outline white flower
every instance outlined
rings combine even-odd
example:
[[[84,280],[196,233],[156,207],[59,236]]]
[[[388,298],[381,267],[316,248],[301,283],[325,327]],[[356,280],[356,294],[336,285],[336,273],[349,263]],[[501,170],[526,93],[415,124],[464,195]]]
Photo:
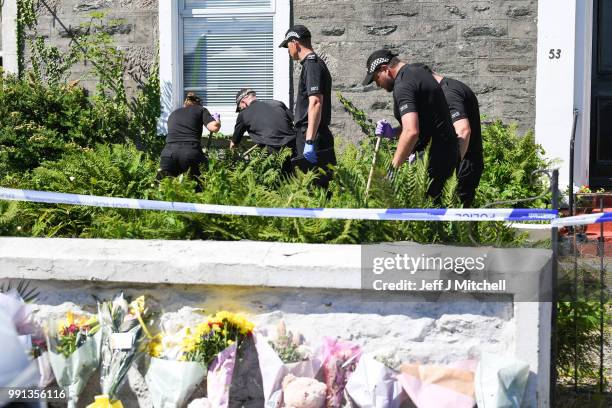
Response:
[[[75,180],[75,177],[74,176],[70,176],[69,179],[71,182]]]

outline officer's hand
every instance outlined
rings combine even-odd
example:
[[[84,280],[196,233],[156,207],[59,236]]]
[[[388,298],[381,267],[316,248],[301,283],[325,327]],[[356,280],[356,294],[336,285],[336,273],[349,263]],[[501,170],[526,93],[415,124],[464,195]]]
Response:
[[[314,149],[314,144],[305,144],[303,154],[304,158],[308,161],[313,164],[317,162],[317,157],[316,153]]]
[[[212,117],[215,121],[220,122],[220,114],[216,112],[212,114]]]
[[[388,139],[393,139],[393,129],[391,125],[387,120],[384,119],[377,122],[375,131],[375,135],[379,137],[390,138]]]

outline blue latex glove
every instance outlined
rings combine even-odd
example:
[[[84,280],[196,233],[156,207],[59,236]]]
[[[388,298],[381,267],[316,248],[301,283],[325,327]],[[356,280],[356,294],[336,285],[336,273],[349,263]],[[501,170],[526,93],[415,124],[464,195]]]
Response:
[[[314,144],[305,144],[303,154],[304,158],[308,161],[313,164],[317,162],[317,157],[316,153],[314,149]]]
[[[220,122],[220,114],[216,112],[211,115],[214,120],[218,122]]]
[[[375,135],[381,137],[387,138],[389,139],[393,139],[393,129],[391,125],[387,120],[384,119],[377,122],[375,131]]]

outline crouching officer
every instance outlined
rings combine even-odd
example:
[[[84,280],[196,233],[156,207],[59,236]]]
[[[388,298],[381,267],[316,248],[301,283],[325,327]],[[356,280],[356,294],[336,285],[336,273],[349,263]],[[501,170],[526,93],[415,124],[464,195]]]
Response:
[[[431,182],[427,194],[438,201],[445,183],[452,175],[458,163],[458,142],[444,94],[440,86],[430,73],[420,64],[408,64],[398,59],[397,55],[388,50],[382,49],[371,54],[367,61],[367,74],[363,82],[364,86],[374,81],[380,87],[393,94],[394,108],[394,115],[401,126],[395,129],[386,121],[378,121],[375,134],[390,138],[398,136],[399,139],[392,163],[394,168],[401,166],[415,150],[418,141],[431,144],[430,150],[428,171]]]
[[[258,145],[266,148],[268,152],[278,151],[286,147],[292,150],[292,158],[296,155],[295,141],[296,137],[293,121],[293,115],[283,102],[275,100],[258,101],[255,90],[248,88],[242,88],[236,95],[237,112],[239,112],[230,146],[232,150],[239,145],[245,132],[249,133],[251,140]],[[291,170],[291,157],[283,166],[283,172],[288,174]]]
[[[329,128],[331,117],[331,95],[332,79],[329,71],[324,61],[313,51],[310,32],[304,25],[294,25],[286,33],[285,38],[279,47],[287,48],[290,56],[293,60],[299,61],[302,67],[295,104],[296,150],[310,165],[322,168],[325,174],[317,179],[317,185],[326,188],[333,175],[332,171],[328,168],[329,164],[336,165],[333,136]]]
[[[168,133],[166,139],[166,144],[161,154],[160,173],[157,178],[168,176],[176,176],[189,171],[191,176],[196,177],[200,175],[199,165],[207,160],[202,151],[201,140],[204,126],[211,132],[218,132],[220,128],[220,117],[216,112],[213,116],[201,103],[201,99],[195,94],[190,92],[186,97],[183,107],[178,109],[171,113],[168,119]]]

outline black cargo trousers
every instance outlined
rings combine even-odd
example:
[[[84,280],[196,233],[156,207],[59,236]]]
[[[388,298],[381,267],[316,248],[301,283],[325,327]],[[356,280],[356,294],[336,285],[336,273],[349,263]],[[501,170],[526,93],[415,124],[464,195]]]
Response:
[[[157,177],[160,178],[171,176],[175,177],[181,174],[189,172],[190,176],[198,178],[201,174],[200,169],[200,165],[207,162],[207,158],[202,151],[200,142],[171,142],[166,144],[161,154],[160,163],[161,170]]]

